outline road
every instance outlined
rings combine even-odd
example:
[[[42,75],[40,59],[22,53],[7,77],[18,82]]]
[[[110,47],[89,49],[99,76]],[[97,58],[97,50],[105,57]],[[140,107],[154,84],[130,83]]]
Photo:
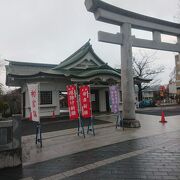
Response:
[[[165,116],[173,116],[180,115],[180,104],[179,106],[175,105],[177,106],[166,106],[158,107],[146,108],[142,108],[137,110],[136,113],[144,114],[153,115],[161,116],[161,112],[164,111]]]

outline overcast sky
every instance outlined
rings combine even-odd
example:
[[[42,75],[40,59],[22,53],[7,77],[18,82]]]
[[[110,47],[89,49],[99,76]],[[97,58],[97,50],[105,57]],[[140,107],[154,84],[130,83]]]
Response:
[[[119,32],[119,27],[96,21],[92,13],[88,12],[87,11],[84,5],[84,0],[0,0],[0,58],[18,61],[48,63],[58,64],[82,46],[86,42],[91,38],[91,43],[97,55],[106,62],[113,67],[120,65],[120,46],[98,42],[97,37],[97,32],[101,30],[114,33]],[[104,0],[107,2],[125,9],[166,20],[171,21],[175,21],[174,16],[178,15],[178,0],[158,0],[154,1],[150,0]],[[158,77],[162,79],[162,83],[167,83],[169,79],[169,74],[174,66],[174,57],[175,53],[170,53],[158,51],[153,65],[164,64],[166,68],[165,73]],[[138,53],[139,49],[133,49],[134,54]],[[147,36],[140,32],[136,36]],[[1,83],[4,79],[4,77],[1,73]]]

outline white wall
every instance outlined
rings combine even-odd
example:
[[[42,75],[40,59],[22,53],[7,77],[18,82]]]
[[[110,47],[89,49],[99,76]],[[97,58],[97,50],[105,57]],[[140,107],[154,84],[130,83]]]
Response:
[[[143,92],[143,98],[153,98],[154,96],[153,95],[153,91],[145,91],[147,92]]]
[[[173,83],[169,83],[169,93],[172,94],[176,94],[177,92],[176,87],[176,83],[175,82]]]
[[[59,115],[60,110],[59,103],[59,91],[66,91],[66,85],[67,85],[71,82],[66,81],[62,79],[48,79],[50,80],[45,80],[37,81],[39,80],[33,82],[33,81],[27,83],[34,83],[39,82],[40,84],[40,91],[52,91],[52,104],[48,105],[40,105],[40,116],[52,116],[54,110],[55,115]],[[28,91],[27,89],[27,85],[25,84],[22,88],[22,92],[26,92],[26,96],[25,113],[25,117],[28,118],[30,114],[30,107]]]
[[[104,89],[100,89],[99,92],[99,111],[101,112],[105,112],[106,110],[106,92],[105,94],[106,89],[102,88]]]

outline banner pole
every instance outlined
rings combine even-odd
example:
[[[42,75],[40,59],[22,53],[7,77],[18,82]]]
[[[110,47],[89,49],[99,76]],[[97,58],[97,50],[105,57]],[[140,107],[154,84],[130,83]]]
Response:
[[[119,86],[117,85],[111,85],[113,86],[109,86],[109,97],[111,101],[111,112],[113,112],[117,116],[115,128],[117,129],[117,127],[121,127],[121,125],[124,131],[123,118],[123,117],[120,106],[120,93]]]
[[[42,147],[42,139],[41,126],[39,122],[38,122],[36,126],[36,145],[39,141],[40,145],[41,149]]]
[[[89,120],[87,132],[87,135],[91,129],[90,130],[90,126],[91,126],[94,137],[95,135],[94,127],[93,120],[93,116],[92,109],[92,105],[91,101],[92,103],[91,98],[91,93],[90,84],[89,87],[89,94],[90,104],[91,108],[90,106],[91,110],[91,116]]]
[[[32,117],[32,121],[35,121],[35,123],[34,123],[36,127],[35,126],[36,130],[36,137],[35,142],[36,144],[40,142],[42,148],[42,136],[41,132],[40,117],[40,96],[39,92],[40,86],[40,82],[37,83],[27,84],[28,91],[30,104],[30,110]]]
[[[121,111],[121,114],[122,126],[124,132],[124,122],[123,117],[123,113]]]
[[[38,121],[37,125],[36,129],[37,127],[36,134],[37,132],[36,137],[36,145],[38,141],[40,144],[41,149],[42,147],[42,134],[41,129],[40,114],[40,81],[38,84],[38,104],[39,118],[39,123]]]
[[[79,114],[78,123],[79,121],[78,126],[78,137],[80,133],[82,133],[85,139],[85,136],[84,127],[81,117],[80,103],[80,100],[78,90],[77,84],[75,85],[76,87],[76,95],[77,99],[78,111]],[[82,129],[82,132],[79,130]]]

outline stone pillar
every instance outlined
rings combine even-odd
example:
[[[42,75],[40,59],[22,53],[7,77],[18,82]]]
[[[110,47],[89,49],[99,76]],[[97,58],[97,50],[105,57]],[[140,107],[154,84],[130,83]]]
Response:
[[[133,77],[132,58],[132,46],[131,29],[131,25],[127,23],[124,23],[121,27],[121,31],[123,35],[123,42],[121,48],[121,77],[122,97],[123,106],[122,104],[123,113],[123,123],[124,127],[140,127],[140,122],[136,120],[135,119],[135,101],[134,84]]]
[[[154,31],[153,34],[153,41],[158,42],[160,43],[161,41],[161,33],[160,32]]]
[[[180,36],[177,36],[177,43],[179,43],[180,45]],[[180,53],[179,52],[179,54],[180,54]]]
[[[12,118],[12,120],[8,120],[0,121],[0,137],[1,135],[0,142],[0,169],[9,167],[13,167],[17,166],[22,165],[22,157],[21,138],[21,123],[22,123],[20,115],[14,115]]]

